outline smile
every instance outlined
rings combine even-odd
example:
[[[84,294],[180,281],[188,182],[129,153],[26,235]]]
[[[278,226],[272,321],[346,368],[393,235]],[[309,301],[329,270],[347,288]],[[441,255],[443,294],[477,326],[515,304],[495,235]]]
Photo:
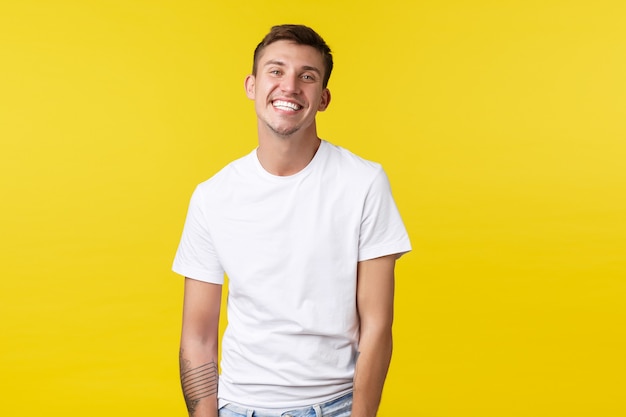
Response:
[[[276,100],[272,102],[273,107],[283,110],[290,111],[297,111],[303,108],[299,105],[298,104],[286,101],[280,100]]]

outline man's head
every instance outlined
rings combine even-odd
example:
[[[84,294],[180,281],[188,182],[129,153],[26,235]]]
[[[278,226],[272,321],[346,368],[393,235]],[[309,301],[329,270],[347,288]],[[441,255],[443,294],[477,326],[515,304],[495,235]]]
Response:
[[[333,60],[331,50],[321,36],[316,33],[313,29],[303,25],[294,25],[288,24],[284,25],[273,26],[271,30],[257,46],[254,53],[252,74],[256,76],[259,58],[262,54],[263,50],[269,45],[277,41],[283,40],[293,42],[297,44],[310,46],[319,51],[323,58],[324,66],[323,88],[326,88],[333,68]]]

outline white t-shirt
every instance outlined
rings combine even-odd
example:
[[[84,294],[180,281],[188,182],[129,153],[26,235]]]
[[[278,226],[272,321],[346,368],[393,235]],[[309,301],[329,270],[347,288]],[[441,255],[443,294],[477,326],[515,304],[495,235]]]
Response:
[[[181,241],[174,262],[173,271],[190,278],[218,284],[224,283],[224,272],[229,277],[228,325],[222,341],[222,357],[218,396],[220,401],[265,408],[297,407],[326,401],[351,390],[359,335],[359,322],[356,307],[356,274],[357,262],[391,254],[403,254],[411,249],[407,234],[391,194],[387,177],[379,164],[368,161],[323,140],[314,158],[303,170],[292,176],[275,176],[265,171],[259,162],[255,151],[231,163],[211,178],[198,186],[192,197]]]

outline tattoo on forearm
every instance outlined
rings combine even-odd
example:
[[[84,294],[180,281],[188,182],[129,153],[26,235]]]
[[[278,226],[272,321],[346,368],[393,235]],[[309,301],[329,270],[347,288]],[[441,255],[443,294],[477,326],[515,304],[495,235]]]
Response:
[[[180,373],[182,389],[185,401],[190,415],[193,415],[201,399],[216,394],[218,385],[218,377],[217,366],[214,360],[194,368],[191,367],[191,362],[183,357],[183,352],[181,348],[180,357]]]

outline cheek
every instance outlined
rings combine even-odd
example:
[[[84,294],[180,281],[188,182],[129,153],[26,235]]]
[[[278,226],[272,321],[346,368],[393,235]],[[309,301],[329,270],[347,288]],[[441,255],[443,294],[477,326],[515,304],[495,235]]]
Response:
[[[257,99],[264,100],[268,98],[271,94],[273,89],[271,85],[265,84],[260,84],[262,85],[257,84],[255,90],[255,95]]]

